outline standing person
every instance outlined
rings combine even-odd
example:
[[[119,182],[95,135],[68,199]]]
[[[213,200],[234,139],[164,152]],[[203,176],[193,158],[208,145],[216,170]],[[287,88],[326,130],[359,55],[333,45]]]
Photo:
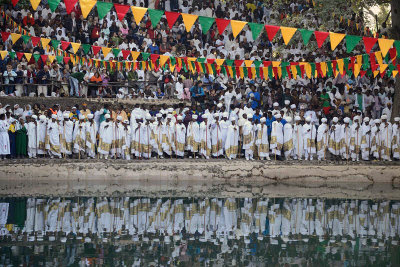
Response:
[[[351,128],[351,132],[350,147],[352,161],[359,161],[361,144],[362,136],[362,131],[360,123],[360,117],[356,115],[353,119],[353,123],[350,128]]]
[[[350,148],[351,130],[349,125],[350,123],[350,118],[346,117],[343,120],[344,124],[342,125],[341,136],[342,136],[341,143],[341,151],[342,159],[344,160],[348,160],[350,157]]]
[[[200,130],[200,125],[197,121],[198,117],[197,115],[192,115],[192,121],[188,123],[187,132],[187,136],[186,143],[187,143],[186,148],[191,154],[190,159],[193,155],[193,157],[198,158],[198,155],[201,141]],[[198,153],[197,154],[197,155],[194,154]]]
[[[329,140],[329,151],[336,159],[337,160],[340,154],[341,143],[342,137],[342,128],[340,124],[337,122],[339,121],[337,117],[334,117],[332,120],[332,124],[330,129]]]
[[[12,159],[16,157],[16,129],[16,121],[14,118],[10,118],[10,123],[8,131],[9,136],[10,150],[10,158]]]
[[[301,161],[303,157],[304,148],[303,141],[303,130],[301,122],[301,117],[297,115],[296,117],[295,115],[295,123],[293,129],[293,142],[294,146],[293,153],[293,159],[295,160],[299,160]]]
[[[59,124],[57,120],[57,116],[56,114],[52,114],[51,119],[48,124],[47,127],[47,133],[48,137],[46,141],[46,150],[48,150],[48,152],[51,158],[55,156],[61,158],[60,137],[60,128]]]
[[[73,146],[73,139],[74,123],[70,118],[70,113],[66,111],[63,115],[64,119],[60,126],[61,136],[62,141],[61,142],[62,153],[65,155],[72,156]]]
[[[104,117],[105,117],[105,121],[101,122],[99,132],[99,142],[98,153],[100,153],[101,157],[103,157],[107,160],[110,153],[114,135],[113,132],[113,123],[110,118],[110,114],[106,113]]]
[[[394,119],[394,123],[392,126],[392,147],[393,159],[395,160],[399,160],[400,158],[400,128],[399,130],[400,122],[400,117],[395,117]]]
[[[371,160],[370,159],[371,145],[371,128],[370,121],[369,117],[365,117],[361,128],[361,133],[362,137],[361,139],[361,143],[360,148],[361,146],[361,152],[362,160],[367,161]]]
[[[28,146],[28,154],[29,158],[36,158],[37,156],[37,131],[37,117],[36,115],[32,115],[32,116],[27,124],[27,128]]]
[[[253,156],[255,147],[255,134],[256,126],[254,123],[252,114],[248,114],[247,117],[247,121],[243,126],[243,148],[245,152],[245,156],[246,160],[254,160]]]
[[[231,118],[230,121],[231,125],[228,126],[228,127],[225,144],[224,148],[226,157],[230,160],[236,158],[237,156],[238,150],[239,132],[239,128],[236,124],[236,118]]]
[[[9,125],[6,119],[6,115],[3,113],[1,114],[0,115],[0,153],[1,159],[5,159],[6,156],[10,154],[10,142],[8,133]]]
[[[93,159],[96,155],[96,143],[97,127],[96,123],[93,118],[94,118],[94,115],[92,114],[88,114],[87,116],[88,120],[86,123],[85,127],[86,135],[86,152],[88,156],[89,157]]]
[[[381,116],[380,132],[381,136],[380,141],[381,139],[381,156],[383,160],[387,161],[391,161],[391,154],[392,134],[392,126],[390,122],[388,122],[388,118],[386,114],[385,114]]]
[[[283,129],[284,136],[283,139],[283,147],[285,158],[286,160],[290,160],[293,153],[293,147],[294,149],[293,142],[293,127],[291,123],[292,121],[291,117],[286,117],[286,122]]]
[[[222,136],[220,124],[219,119],[219,113],[215,113],[214,116],[214,121],[211,126],[211,130],[212,150],[212,156],[216,158],[217,158],[222,155],[223,155]]]
[[[131,152],[130,148],[131,140],[130,141],[131,133],[131,129],[129,125],[129,121],[128,120],[124,120],[122,123],[122,124],[124,128],[123,134],[122,151],[122,158],[126,160],[130,160],[131,159],[130,150]]]
[[[45,148],[47,133],[47,120],[45,115],[40,115],[39,118],[39,120],[37,124],[37,148],[38,146],[37,154],[43,156],[46,154],[46,148]]]
[[[316,131],[315,127],[311,121],[311,117],[309,116],[307,117],[306,118],[306,122],[303,126],[303,140],[304,148],[305,160],[313,160],[313,156],[316,152],[315,141],[316,135]]]
[[[200,152],[203,157],[207,159],[211,156],[212,141],[211,138],[210,124],[208,122],[208,116],[207,114],[203,114],[202,116],[203,122],[201,122],[200,127],[201,143],[200,148]]]
[[[380,127],[381,121],[380,119],[376,119],[374,120],[374,124],[371,128],[371,139],[372,137],[371,146],[371,155],[377,160],[381,160],[381,140]]]
[[[12,65],[8,64],[10,65],[7,65],[6,69],[3,74],[5,87],[5,94],[8,95],[12,94],[14,91],[14,86],[15,80],[17,76],[16,72],[12,69]]]
[[[17,126],[16,137],[16,153],[17,157],[19,157],[23,158],[27,156],[27,143],[28,141],[27,130],[25,122],[21,117],[19,120],[19,125]]]
[[[266,118],[261,116],[260,121],[260,122],[257,126],[257,136],[256,143],[257,147],[258,155],[261,160],[265,159],[270,160],[269,153],[269,147],[268,132],[268,128],[266,124]]]
[[[326,118],[322,118],[321,120],[322,124],[320,125],[319,126],[317,132],[317,152],[318,160],[321,161],[326,159],[326,155],[328,144],[328,131],[329,129],[327,124],[327,120]]]
[[[162,115],[161,113],[157,113],[156,115],[157,121],[155,122],[154,123],[152,127],[152,135],[153,145],[152,143],[153,151],[157,154],[159,158],[163,158],[163,151],[162,146],[163,140],[163,124],[161,120],[162,119]]]
[[[86,129],[85,124],[86,126],[84,115],[80,114],[79,117],[79,121],[76,121],[74,126],[73,137],[74,149],[73,147],[74,153],[78,154],[79,158],[84,156],[86,145]]]
[[[176,131],[176,155],[181,158],[185,157],[184,156],[185,147],[186,139],[186,128],[182,121],[183,121],[183,117],[181,116],[177,116]]]
[[[38,85],[38,96],[48,97],[48,89],[47,84],[48,84],[50,80],[50,76],[47,65],[46,65],[42,68],[44,69],[39,70],[36,75],[36,81]]]
[[[281,160],[281,153],[283,145],[283,125],[281,122],[281,114],[276,114],[275,117],[276,120],[272,122],[272,127],[271,138],[270,147],[272,151],[272,152],[278,160]]]

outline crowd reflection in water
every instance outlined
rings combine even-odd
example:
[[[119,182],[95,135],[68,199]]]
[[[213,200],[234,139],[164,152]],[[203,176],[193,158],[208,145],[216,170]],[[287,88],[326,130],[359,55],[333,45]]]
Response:
[[[0,265],[37,264],[84,266],[88,265],[129,266],[168,266],[191,263],[214,264],[219,262],[230,265],[238,265],[261,264],[267,262],[271,264],[328,265],[340,264],[359,265],[377,264],[400,265],[400,249],[398,244],[400,229],[400,201],[342,200],[283,198],[275,199],[229,198],[223,199],[211,198],[164,198],[160,199],[119,197],[77,198],[6,198],[0,200],[1,254]]]

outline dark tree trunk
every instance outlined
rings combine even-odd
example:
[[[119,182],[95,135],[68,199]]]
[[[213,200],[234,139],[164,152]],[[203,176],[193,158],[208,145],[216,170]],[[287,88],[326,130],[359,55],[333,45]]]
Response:
[[[392,31],[390,32],[394,35],[390,37],[396,40],[400,40],[400,0],[391,0],[392,27]],[[395,93],[393,101],[392,114],[392,120],[393,122],[393,118],[400,115],[400,73],[399,73],[396,78],[395,85]],[[399,53],[400,51],[396,51]],[[399,64],[398,62],[395,63]]]

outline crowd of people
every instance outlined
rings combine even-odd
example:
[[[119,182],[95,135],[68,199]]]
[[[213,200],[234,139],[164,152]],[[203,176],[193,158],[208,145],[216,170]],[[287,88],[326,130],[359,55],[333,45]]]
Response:
[[[231,95],[225,95],[225,99],[216,105],[212,104],[199,104],[186,107],[182,103],[173,107],[148,106],[142,107],[137,105],[131,110],[120,105],[112,109],[107,104],[103,107],[89,109],[85,102],[80,110],[78,105],[62,109],[59,104],[47,109],[44,105],[26,105],[24,110],[17,104],[12,107],[8,105],[0,108],[0,153],[2,158],[29,157],[71,158],[134,159],[167,158],[216,158],[256,160],[348,160],[356,161],[381,160],[386,161],[399,160],[399,117],[395,117],[392,124],[390,120],[390,111],[387,107],[370,117],[364,116],[362,110],[355,108],[343,115],[338,113],[341,109],[334,110],[322,109],[318,106],[296,105],[285,99],[282,106],[274,101],[272,109],[263,111],[250,100],[246,105],[236,106],[230,103],[240,96],[230,88]],[[248,96],[252,99],[259,97],[258,92],[250,92]],[[366,98],[361,103],[366,106]],[[326,101],[322,94],[321,101]]]

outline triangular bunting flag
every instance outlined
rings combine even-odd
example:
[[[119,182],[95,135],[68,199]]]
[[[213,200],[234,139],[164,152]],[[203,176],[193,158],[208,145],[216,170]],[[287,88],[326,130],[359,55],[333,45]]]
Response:
[[[287,46],[293,36],[297,30],[297,28],[285,27],[280,27],[282,36],[284,41]]]
[[[3,42],[6,42],[9,37],[11,33],[9,32],[1,32],[1,34]]]
[[[253,23],[248,23],[250,29],[252,33],[252,36],[253,40],[256,40],[264,27],[264,25],[263,24]]]
[[[53,62],[55,58],[55,56],[53,55],[48,55],[48,59],[50,63],[54,63]]]
[[[223,19],[219,18],[216,18],[215,20],[218,30],[219,34],[222,35],[222,34],[226,28],[229,24],[230,20]]]
[[[24,43],[27,44],[31,39],[31,37],[27,35],[23,35],[21,36],[22,38]]]
[[[117,13],[118,18],[121,22],[123,20],[126,14],[130,8],[130,6],[128,5],[114,4],[114,7]]]
[[[24,53],[25,59],[26,57],[27,62],[29,62],[32,56],[32,54],[30,53]]]
[[[149,57],[151,54],[150,53],[146,53],[142,52],[141,55],[142,55],[142,59],[143,61],[147,61]]]
[[[330,32],[329,34],[330,38],[331,48],[332,51],[335,50],[335,49],[339,43],[343,40],[346,35],[347,34],[336,33]]]
[[[315,35],[318,47],[319,48],[321,48],[324,42],[329,35],[329,32],[325,32],[315,31],[314,34]]]
[[[122,55],[124,59],[125,61],[130,54],[130,51],[128,50],[120,50],[122,51]]]
[[[169,28],[172,29],[173,26],[180,15],[180,13],[176,12],[165,11],[165,15],[168,23]]]
[[[215,19],[210,17],[199,16],[199,21],[202,31],[203,34],[206,34],[209,30],[213,23],[214,23]]]
[[[48,0],[49,7],[52,12],[56,12],[55,11],[57,8],[60,2],[60,0]]]
[[[267,25],[265,25],[265,27],[268,37],[268,38],[271,42],[279,30],[280,28],[279,26]]]
[[[225,59],[216,59],[215,61],[218,66],[220,66],[224,63]]]
[[[69,60],[70,62],[70,57],[63,57],[64,63],[67,64],[68,64]]]
[[[35,62],[39,62],[37,61],[39,60],[41,55],[39,54],[35,54],[37,53],[33,54],[33,55]]]
[[[65,5],[67,14],[70,14],[74,8],[76,4],[79,1],[77,0],[64,0]]]
[[[244,60],[244,63],[246,67],[251,67],[252,63],[253,65],[253,60]]]
[[[105,47],[101,47],[102,52],[104,57],[106,57],[110,52],[112,48]]]
[[[41,38],[40,37],[36,37],[32,36],[31,39],[32,44],[34,47],[37,46]]]
[[[185,25],[186,31],[189,32],[190,32],[191,29],[196,20],[197,20],[198,16],[196,15],[189,14],[183,13],[181,13],[183,21]]]
[[[231,20],[232,33],[234,37],[235,38],[236,38],[238,34],[242,31],[243,27],[248,23],[246,22],[234,20]]]
[[[37,8],[41,1],[42,0],[30,0],[32,8],[32,9],[36,11]]]
[[[23,55],[25,54],[21,52],[16,52],[16,53],[18,60],[21,60]]]
[[[52,39],[42,38],[41,39],[42,46],[45,50],[46,49],[51,40]]]
[[[131,10],[133,14],[136,24],[139,25],[142,19],[147,11],[147,8],[131,6]]]
[[[385,57],[389,50],[392,46],[394,42],[394,40],[390,39],[385,39],[379,38],[378,41],[379,46],[382,53],[383,57]]]
[[[84,18],[86,19],[88,15],[93,8],[96,4],[97,0],[79,0],[80,5],[83,17]]]
[[[79,43],[77,43],[71,42],[72,49],[74,54],[76,54],[77,53],[79,49],[81,44]]]
[[[61,49],[65,51],[66,51],[66,50],[70,45],[71,43],[70,42],[62,41],[61,42]]]
[[[91,48],[91,45],[89,44],[82,44],[81,47],[82,45],[82,49],[85,55],[89,53]]]
[[[135,51],[131,51],[132,60],[135,61],[136,61],[138,57],[140,54],[140,52]]]
[[[113,48],[112,51],[115,59],[116,58],[117,59],[121,51],[121,50],[117,48]]]
[[[161,67],[164,66],[164,65],[167,61],[169,58],[169,56],[164,55],[160,55],[160,65]]]
[[[113,4],[108,2],[97,2],[97,7],[98,17],[99,19],[103,19],[111,9],[113,6]]]
[[[98,54],[98,53],[101,49],[101,47],[97,46],[92,46],[93,54],[94,56]]]
[[[12,43],[15,44],[21,36],[21,34],[13,33],[11,33],[11,35]]]
[[[377,38],[367,37],[363,37],[364,45],[365,49],[367,53],[370,53],[371,50],[377,41],[378,40]]]
[[[12,0],[12,3],[15,8],[16,4],[20,1],[18,0]]]
[[[41,55],[41,59],[43,63],[46,63],[47,61],[48,56],[46,55]]]
[[[161,10],[149,9],[148,10],[149,16],[151,21],[152,27],[155,28],[159,22],[164,13],[165,12]]]
[[[351,53],[357,44],[361,41],[362,37],[353,35],[346,35],[345,39],[346,41],[346,43],[347,53]]]

